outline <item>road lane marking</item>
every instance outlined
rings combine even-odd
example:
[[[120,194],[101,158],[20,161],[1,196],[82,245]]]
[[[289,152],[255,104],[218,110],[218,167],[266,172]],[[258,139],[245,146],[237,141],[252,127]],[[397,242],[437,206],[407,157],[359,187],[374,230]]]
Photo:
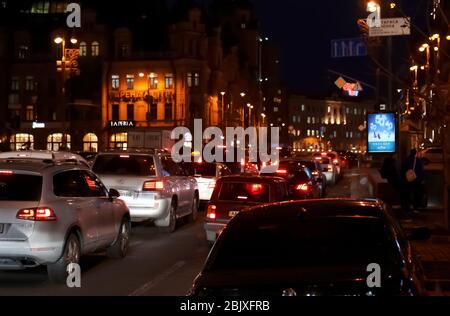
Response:
[[[183,267],[185,264],[186,266],[186,261],[179,261],[171,267],[152,280],[146,283],[128,295],[131,296],[140,296],[155,286],[162,281],[167,278],[176,271]]]

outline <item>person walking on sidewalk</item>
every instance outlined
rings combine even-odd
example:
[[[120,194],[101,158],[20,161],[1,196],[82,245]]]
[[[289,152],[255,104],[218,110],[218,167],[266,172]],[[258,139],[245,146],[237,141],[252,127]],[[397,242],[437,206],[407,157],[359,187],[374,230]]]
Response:
[[[410,213],[411,209],[410,208],[413,203],[413,211],[416,212],[419,207],[420,209],[423,194],[423,190],[422,186],[424,179],[424,168],[421,159],[417,157],[417,149],[412,149],[409,156],[406,159],[403,165],[402,170],[402,176],[403,180],[401,192],[400,193],[402,208],[405,213]]]

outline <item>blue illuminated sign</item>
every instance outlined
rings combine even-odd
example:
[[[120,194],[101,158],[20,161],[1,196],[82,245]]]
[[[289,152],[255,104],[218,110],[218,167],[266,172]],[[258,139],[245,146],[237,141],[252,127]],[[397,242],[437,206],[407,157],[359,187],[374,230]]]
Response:
[[[392,153],[396,152],[396,118],[394,113],[376,113],[372,114],[368,114],[368,153]]]

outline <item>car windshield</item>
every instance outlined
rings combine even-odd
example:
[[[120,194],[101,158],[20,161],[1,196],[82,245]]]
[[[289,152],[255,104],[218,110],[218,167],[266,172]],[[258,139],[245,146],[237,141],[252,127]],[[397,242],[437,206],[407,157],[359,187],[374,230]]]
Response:
[[[266,203],[270,201],[269,189],[269,185],[260,183],[248,182],[222,182],[219,191],[218,199],[222,201],[237,201],[249,203]]]
[[[117,174],[121,175],[142,176],[155,176],[156,174],[154,161],[153,157],[149,156],[141,155],[132,155],[125,154],[121,155],[99,155],[96,160],[93,167],[93,171],[98,174]]]
[[[229,228],[218,248],[215,256],[210,265],[210,270],[235,269],[253,269],[292,268],[368,264],[373,262],[380,263],[390,260],[395,259],[395,249],[392,239],[381,220],[372,218],[334,217],[322,217],[324,218],[299,219],[295,221],[288,221],[284,220],[272,221],[268,219],[263,222],[254,220],[236,221]]]
[[[39,201],[41,196],[42,184],[42,176],[34,175],[16,174],[14,173],[0,172],[0,201]]]
[[[185,163],[184,165],[183,163],[183,168],[188,171],[189,175],[193,176],[214,177],[216,176],[216,164],[212,163]]]

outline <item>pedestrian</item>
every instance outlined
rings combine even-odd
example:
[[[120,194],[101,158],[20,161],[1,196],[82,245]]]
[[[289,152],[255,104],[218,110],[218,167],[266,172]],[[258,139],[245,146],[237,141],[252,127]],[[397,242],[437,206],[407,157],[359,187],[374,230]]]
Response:
[[[401,185],[401,183],[399,175],[397,170],[396,161],[393,157],[389,157],[384,160],[384,161],[382,166],[380,170],[380,174],[382,178],[387,180],[389,184],[391,184],[395,189],[399,189]]]
[[[413,206],[413,212],[416,213],[421,206],[422,197],[424,193],[422,187],[424,179],[424,172],[423,163],[421,159],[417,157],[417,149],[412,149],[409,156],[406,159],[403,165],[402,170],[402,179],[403,177],[401,195],[402,208],[405,213],[410,213],[411,209],[411,203]]]

